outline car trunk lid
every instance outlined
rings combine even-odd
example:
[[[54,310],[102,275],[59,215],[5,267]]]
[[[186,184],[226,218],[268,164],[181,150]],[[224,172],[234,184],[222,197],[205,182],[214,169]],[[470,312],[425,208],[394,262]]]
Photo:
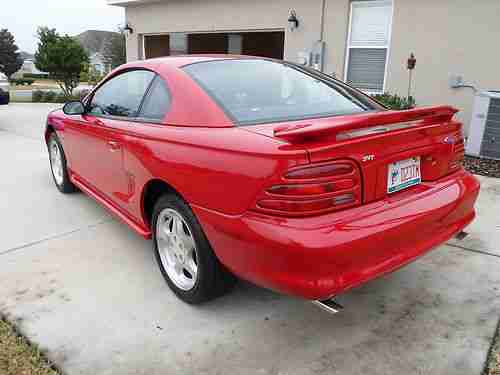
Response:
[[[334,117],[278,124],[257,125],[246,129],[254,132],[284,141],[284,148],[304,148],[308,153],[311,163],[317,163],[340,159],[350,159],[357,163],[361,171],[363,183],[363,202],[370,202],[388,196],[388,177],[390,164],[413,158],[419,159],[421,181],[433,181],[460,168],[460,162],[463,157],[463,139],[461,131],[461,124],[452,119],[457,110],[448,106],[420,108],[404,111],[369,112],[355,115]],[[413,189],[422,189],[417,186]]]

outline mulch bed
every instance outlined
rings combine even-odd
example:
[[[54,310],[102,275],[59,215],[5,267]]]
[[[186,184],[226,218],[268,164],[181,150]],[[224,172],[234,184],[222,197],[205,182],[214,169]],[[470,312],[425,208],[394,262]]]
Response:
[[[481,159],[481,158],[469,156],[465,156],[464,163],[465,168],[472,173],[485,176],[492,177],[500,178],[500,160]]]

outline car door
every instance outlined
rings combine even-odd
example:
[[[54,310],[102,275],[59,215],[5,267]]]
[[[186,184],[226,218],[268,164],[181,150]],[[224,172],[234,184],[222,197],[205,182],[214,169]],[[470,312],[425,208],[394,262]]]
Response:
[[[141,107],[139,115],[128,127],[126,143],[127,146],[123,149],[124,153],[124,168],[128,178],[128,185],[129,189],[126,196],[122,197],[128,202],[128,208],[129,212],[136,220],[142,220],[142,208],[140,203],[142,190],[145,180],[153,176],[151,171],[148,167],[148,159],[155,159],[156,157],[150,143],[151,135],[156,133],[162,127],[168,127],[164,120],[167,113],[170,108],[171,98],[170,91],[166,83],[161,77],[157,75],[150,87]]]
[[[72,169],[83,182],[94,190],[122,208],[126,208],[129,194],[129,178],[124,166],[124,150],[127,131],[138,115],[144,97],[155,76],[151,71],[141,69],[128,71],[113,77],[98,88],[89,99],[87,106],[87,112],[81,116],[79,125],[72,126],[67,135],[72,151]]]

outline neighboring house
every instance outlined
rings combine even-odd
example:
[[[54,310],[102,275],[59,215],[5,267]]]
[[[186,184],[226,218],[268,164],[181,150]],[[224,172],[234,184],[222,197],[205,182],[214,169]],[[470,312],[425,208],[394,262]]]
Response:
[[[12,78],[22,78],[24,74],[32,74],[43,75],[48,76],[49,74],[41,71],[36,68],[34,60],[34,55],[30,53],[22,51],[21,50],[20,55],[20,56],[23,60],[23,64],[19,70],[15,73],[13,74]]]
[[[24,60],[22,61],[27,60],[33,60],[34,58],[34,54],[23,51],[20,51],[20,57]]]
[[[105,74],[111,70],[111,66],[110,59],[107,53],[107,49],[111,39],[119,33],[106,31],[94,30],[88,30],[74,37],[83,47],[89,55],[90,62],[89,63],[93,69],[101,74]]]
[[[110,71],[111,69],[111,64],[107,62],[103,55],[104,54],[98,53],[100,52],[96,52],[94,53],[89,55],[89,66],[90,66],[97,72],[102,75]]]
[[[427,1],[405,0],[368,0],[360,1],[338,0],[191,0],[108,0],[108,4],[126,7],[126,23],[134,31],[127,36],[127,60],[133,60],[180,53],[239,53],[280,58],[313,66],[346,81],[370,93],[386,91],[406,96],[408,88],[407,58],[413,52],[417,59],[412,92],[418,105],[451,104],[462,110],[458,117],[468,126],[473,102],[473,91],[467,88],[451,89],[449,83],[451,74],[461,75],[467,83],[475,84],[479,89],[500,89],[500,75],[498,71],[499,49],[494,47],[500,34],[500,0],[449,0]],[[291,10],[295,11],[299,26],[292,31],[289,25]]]
[[[43,75],[48,77],[49,73],[44,72],[37,69],[33,58],[28,58],[24,59],[23,64],[19,70],[15,73],[14,72],[13,78],[21,78],[26,74],[30,74]]]

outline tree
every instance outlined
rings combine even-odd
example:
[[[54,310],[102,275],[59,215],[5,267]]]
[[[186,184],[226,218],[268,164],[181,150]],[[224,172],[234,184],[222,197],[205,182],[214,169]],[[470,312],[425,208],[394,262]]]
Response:
[[[67,35],[60,36],[55,29],[50,29],[46,27],[38,27],[37,34],[39,40],[38,47],[35,57],[35,64],[38,70],[47,72],[58,84],[66,97],[70,97],[79,83],[79,76],[85,64],[89,62],[89,58],[87,53],[81,45],[75,40]]]
[[[113,69],[125,63],[126,61],[126,57],[125,36],[122,31],[112,36],[108,41],[105,47],[105,55],[108,61],[111,65]]]
[[[19,52],[13,36],[7,29],[0,29],[0,71],[4,73],[8,78],[20,69],[23,63],[22,59]]]

